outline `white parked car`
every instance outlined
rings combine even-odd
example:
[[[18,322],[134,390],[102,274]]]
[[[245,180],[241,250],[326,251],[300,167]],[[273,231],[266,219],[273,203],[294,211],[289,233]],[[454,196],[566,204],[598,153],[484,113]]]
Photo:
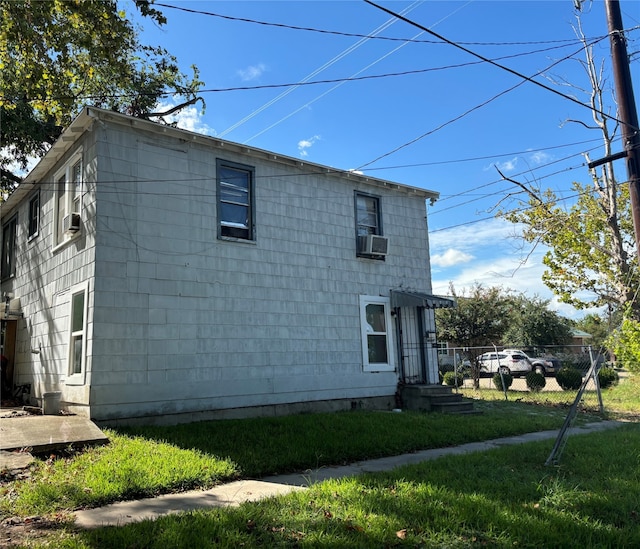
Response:
[[[525,375],[532,370],[532,363],[528,356],[522,351],[513,349],[507,349],[497,352],[488,352],[478,357],[478,361],[480,369],[480,373],[491,374],[497,373],[500,371],[505,374],[510,374],[514,376]]]

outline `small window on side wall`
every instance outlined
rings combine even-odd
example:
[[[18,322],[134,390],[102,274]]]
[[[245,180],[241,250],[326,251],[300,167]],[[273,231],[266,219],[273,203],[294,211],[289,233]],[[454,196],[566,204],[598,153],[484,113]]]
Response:
[[[2,226],[2,240],[1,275],[1,279],[5,279],[15,275],[16,252],[15,248],[16,244],[17,224],[18,218],[16,214],[6,223]]]
[[[219,238],[247,240],[255,240],[254,183],[254,168],[249,166],[239,164],[218,159],[217,164],[217,202],[218,234]]]
[[[38,235],[39,231],[40,205],[40,195],[38,191],[35,195],[33,195],[29,201],[28,224],[28,239],[30,240],[34,238]]]

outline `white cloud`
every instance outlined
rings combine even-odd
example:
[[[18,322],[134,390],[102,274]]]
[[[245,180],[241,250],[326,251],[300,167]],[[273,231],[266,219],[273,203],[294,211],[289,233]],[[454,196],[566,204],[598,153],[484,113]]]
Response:
[[[174,123],[181,129],[205,135],[214,136],[217,132],[212,128],[203,122],[203,118],[201,112],[196,106],[193,105],[164,118],[169,122]],[[156,112],[164,112],[174,107],[175,103],[161,102],[156,105]]]
[[[552,156],[547,153],[543,151],[535,151],[529,156],[530,160],[532,164],[538,165],[545,164],[551,161]]]
[[[517,166],[518,162],[518,157],[514,157],[513,159],[507,161],[501,162],[496,163],[495,165],[500,171],[505,172],[511,172],[515,170]]]
[[[451,282],[458,293],[462,293],[477,284],[481,284],[486,287],[498,286],[524,294],[529,297],[538,296],[544,299],[551,299],[550,308],[554,310],[561,310],[563,315],[570,316],[569,312],[575,310],[558,303],[551,292],[542,281],[542,274],[545,268],[541,260],[546,250],[542,246],[532,251],[520,238],[521,226],[495,218],[488,220],[432,233],[429,235],[432,263],[438,268],[433,271],[432,287],[435,294],[446,295],[450,293],[449,287]],[[468,256],[470,260],[465,262],[453,260]]]
[[[535,296],[550,300],[549,309],[557,312],[565,317],[578,319],[590,312],[600,312],[591,310],[578,311],[572,306],[559,302],[556,296],[542,283],[542,275],[545,269],[542,260],[547,248],[539,247],[532,251],[529,247],[525,246],[516,237],[520,228],[503,220],[496,219],[434,233],[430,235],[432,264],[439,268],[432,271],[432,291],[438,295],[450,295],[450,283],[460,295],[478,283],[486,287],[500,287],[522,293],[531,298]],[[445,257],[453,259],[459,254],[471,255],[473,260],[465,264],[457,263],[446,264]]]
[[[471,255],[462,251],[451,248],[449,248],[442,254],[435,254],[431,256],[431,265],[439,267],[450,267],[455,265],[467,263],[475,258]]]
[[[267,68],[264,64],[260,63],[260,64],[250,66],[244,69],[238,69],[237,73],[243,81],[250,81],[258,79],[265,72]]]
[[[430,248],[433,254],[441,254],[453,246],[457,249],[474,255],[478,248],[487,245],[495,246],[499,243],[504,243],[518,235],[520,230],[519,226],[502,219],[495,218],[484,221],[429,233]]]
[[[314,145],[317,141],[321,139],[319,135],[315,135],[308,139],[303,139],[298,142],[298,147],[299,153],[301,157],[306,157],[308,154],[308,149]]]

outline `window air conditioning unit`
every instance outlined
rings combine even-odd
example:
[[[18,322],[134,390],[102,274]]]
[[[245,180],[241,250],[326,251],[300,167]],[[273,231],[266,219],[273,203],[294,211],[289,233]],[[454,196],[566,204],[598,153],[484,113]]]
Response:
[[[374,256],[386,256],[389,252],[389,241],[388,237],[370,234],[362,237],[361,242],[362,250],[361,248],[361,253]]]
[[[75,233],[80,230],[80,226],[81,220],[79,213],[72,213],[67,215],[63,219],[63,231],[66,233]]]

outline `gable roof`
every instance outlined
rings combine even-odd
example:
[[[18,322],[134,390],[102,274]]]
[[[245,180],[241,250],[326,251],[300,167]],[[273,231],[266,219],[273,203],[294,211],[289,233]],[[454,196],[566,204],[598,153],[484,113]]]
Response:
[[[235,152],[239,152],[300,169],[311,170],[321,173],[339,175],[344,178],[398,191],[407,194],[411,194],[434,201],[440,197],[438,192],[382,179],[370,177],[353,171],[338,169],[306,161],[273,152],[170,126],[95,107],[85,107],[81,112],[63,132],[51,148],[2,205],[7,215],[58,162],[62,157],[74,144],[84,132],[90,131],[95,121],[102,121],[116,123],[196,143],[212,144]]]

